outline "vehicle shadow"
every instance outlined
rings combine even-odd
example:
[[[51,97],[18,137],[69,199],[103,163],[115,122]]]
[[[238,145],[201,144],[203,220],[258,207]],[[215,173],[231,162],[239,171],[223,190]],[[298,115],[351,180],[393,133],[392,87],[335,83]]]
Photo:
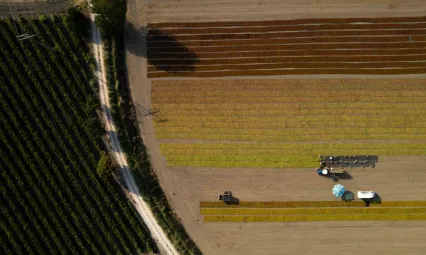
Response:
[[[172,73],[187,72],[195,71],[195,66],[198,61],[197,55],[182,43],[178,41],[171,35],[157,29],[149,29],[146,27],[136,27],[130,23],[126,23],[125,30],[125,34],[126,50],[132,54],[146,58],[149,65],[153,66],[147,70],[149,71],[164,71]]]

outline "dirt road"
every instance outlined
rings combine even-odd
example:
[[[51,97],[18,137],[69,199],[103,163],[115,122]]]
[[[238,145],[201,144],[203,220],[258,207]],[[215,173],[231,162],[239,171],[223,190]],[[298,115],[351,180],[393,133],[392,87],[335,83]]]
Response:
[[[119,165],[125,182],[133,203],[135,207],[150,231],[152,236],[156,242],[162,254],[175,255],[179,254],[165,234],[161,227],[160,227],[148,205],[143,199],[135,182],[122,149],[116,132],[116,128],[113,121],[110,109],[109,93],[106,78],[103,47],[101,36],[99,31],[93,21],[91,24],[93,47],[96,60],[96,76],[99,80],[99,91],[103,112],[105,125],[110,139],[112,152],[116,159]],[[94,20],[95,16],[91,14],[92,21]]]

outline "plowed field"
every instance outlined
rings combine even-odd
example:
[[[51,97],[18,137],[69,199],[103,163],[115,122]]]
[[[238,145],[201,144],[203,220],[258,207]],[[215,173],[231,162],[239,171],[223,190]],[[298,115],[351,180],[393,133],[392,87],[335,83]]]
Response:
[[[415,74],[426,73],[426,17],[405,17],[404,18],[316,19],[252,22],[161,23],[150,24],[147,39],[147,51],[149,63],[148,78],[173,77],[209,77],[263,75],[322,74],[368,74],[372,75]]]

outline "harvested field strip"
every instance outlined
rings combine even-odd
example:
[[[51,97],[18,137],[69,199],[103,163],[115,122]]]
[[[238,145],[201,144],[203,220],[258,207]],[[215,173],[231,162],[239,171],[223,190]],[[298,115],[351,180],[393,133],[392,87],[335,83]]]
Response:
[[[362,214],[366,215],[371,214],[403,214],[422,213],[426,213],[426,207],[405,207],[373,208],[363,208],[359,207],[351,208],[329,208],[325,207],[323,208],[201,208],[200,211],[201,215],[322,215],[331,214],[335,215],[344,214],[348,215],[353,214]]]
[[[170,23],[166,22],[162,23],[152,23],[148,25],[149,29],[156,28],[160,29],[163,28],[205,28],[212,27],[245,26],[274,26],[310,24],[340,24],[361,22],[370,23],[380,23],[421,22],[426,22],[426,17],[379,17],[377,18],[322,18],[306,19],[284,20],[260,21],[244,21],[222,22],[202,22],[190,23],[176,22]]]
[[[303,25],[281,26],[274,26],[260,27],[256,26],[236,27],[231,27],[199,28],[184,28],[180,29],[176,28],[170,29],[165,28],[148,30],[148,36],[157,35],[160,33],[177,35],[184,34],[217,34],[240,33],[257,33],[272,32],[295,31],[311,31],[334,30],[365,30],[388,29],[413,29],[426,28],[426,22],[422,22],[420,23],[399,23],[377,24],[349,24],[345,23],[337,24],[325,24]]]
[[[344,97],[350,96],[383,97],[426,97],[426,90],[408,90],[410,91],[402,90],[393,91],[367,90],[343,90],[321,91],[312,90],[308,91],[303,91],[299,90],[295,91],[281,90],[270,91],[266,90],[246,91],[207,91],[209,90],[202,91],[194,90],[196,91],[180,89],[178,96],[175,91],[171,92],[161,91],[160,93],[152,92],[152,98],[155,100],[163,98],[177,97],[182,98],[225,97],[305,97],[311,95],[317,97],[326,97],[330,96],[337,97],[343,96]]]
[[[336,128],[345,128],[349,126],[355,128],[426,128],[426,122],[381,122],[377,121],[351,122],[350,123],[331,120],[331,121],[294,121],[289,120],[285,122],[182,122],[178,120],[170,120],[163,122],[155,122],[154,124],[156,128],[163,127],[177,127],[200,128],[222,128],[245,129],[275,129],[298,128],[322,128],[328,126]]]
[[[245,66],[242,64],[262,64],[269,63],[276,64],[281,63],[283,68],[288,64],[295,63],[300,63],[302,64],[312,62],[316,63],[331,62],[362,62],[366,63],[377,62],[390,62],[425,61],[426,59],[426,55],[413,55],[411,56],[306,56],[288,57],[266,58],[260,58],[256,57],[239,59],[240,58],[230,58],[197,60],[196,64],[197,66],[202,65],[208,66],[209,65],[238,65]],[[170,59],[166,60],[159,60],[155,61],[155,66],[168,65],[194,65],[193,60],[187,59]],[[149,70],[153,69],[151,65]]]
[[[231,216],[227,215],[215,216],[209,215],[204,217],[204,222],[286,222],[309,221],[380,221],[392,221],[415,220],[426,220],[426,214],[368,214],[348,215],[339,214],[335,215],[289,215],[283,216],[279,215],[271,216],[258,215],[254,216]]]
[[[312,207],[365,207],[365,203],[362,201],[353,201],[349,202],[337,201],[287,201],[279,202],[273,201],[269,202],[244,201],[240,201],[238,205],[228,205],[222,202],[211,202],[201,201],[200,204],[200,208],[234,208],[232,207],[241,208],[289,208]],[[379,204],[375,203],[371,203],[370,206],[375,207],[426,207],[426,201],[383,201]]]
[[[402,110],[394,109],[358,109],[354,108],[336,109],[320,109],[302,109],[262,110],[234,110],[230,109],[224,110],[175,110],[177,111],[169,110],[162,110],[156,115],[158,116],[166,118],[173,116],[245,116],[281,116],[283,117],[297,115],[325,115],[329,114],[338,115],[425,115],[425,109]],[[168,122],[161,122],[166,124]]]
[[[221,128],[202,128],[180,127],[157,127],[155,132],[162,133],[167,133],[174,134],[179,133],[183,134],[187,133],[208,134],[243,135],[264,136],[284,136],[321,135],[366,134],[395,134],[393,135],[402,134],[426,134],[426,128],[355,128],[351,127],[341,128],[336,128],[327,126],[320,129],[314,128],[305,128],[283,129],[243,129]],[[347,126],[350,126],[349,122]]]
[[[228,46],[206,47],[178,47],[156,48],[147,48],[148,55],[151,52],[156,52],[160,51],[165,52],[184,52],[191,51],[196,53],[201,52],[224,52],[247,51],[263,51],[261,50],[269,51],[292,50],[302,50],[335,49],[377,49],[410,48],[426,48],[426,42],[389,42],[367,43],[363,43],[355,42],[353,43],[329,43],[325,44],[321,43],[303,44],[292,44],[270,45],[248,45],[243,47],[239,46]]]
[[[244,64],[238,65],[215,65],[201,66],[197,65],[192,68],[192,71],[207,71],[230,70],[247,70],[270,69],[293,68],[315,68],[319,67],[326,68],[401,68],[426,67],[426,61],[420,62],[388,62],[366,63],[344,63],[340,62],[334,63],[329,62],[317,63],[287,63],[265,64],[254,64],[248,65]],[[164,64],[166,65],[148,66],[148,72],[161,71],[163,67],[167,67],[171,65]],[[183,66],[192,66],[184,63],[183,63],[182,67]]]
[[[240,80],[221,79],[223,80],[157,80],[152,82],[153,86],[153,90],[161,89],[199,90],[203,91],[208,90],[218,90],[222,91],[235,90],[250,90],[254,89],[263,90],[281,90],[292,91],[296,90],[321,91],[348,90],[406,90],[422,90],[426,89],[426,79],[384,79],[380,80],[372,79],[304,79],[268,80],[246,80],[248,79]]]
[[[316,115],[312,116],[307,115],[305,116],[292,116],[288,119],[278,116],[251,117],[249,116],[180,116],[176,118],[169,118],[172,120],[178,120],[184,122],[202,122],[206,121],[211,122],[249,122],[247,123],[256,122],[260,123],[269,122],[280,122],[295,121],[299,122],[304,121],[327,121],[354,122],[359,121],[363,122],[372,121],[390,122],[394,121],[401,122],[426,122],[426,116],[392,115],[383,115],[379,117],[370,116],[364,115],[356,116],[358,115],[342,115],[338,116],[320,115],[321,116]]]
[[[358,148],[350,149],[349,148],[343,149],[311,149],[307,150],[297,149],[166,149],[162,148],[161,150],[162,154],[166,156],[168,160],[172,159],[171,155],[195,155],[199,156],[212,155],[229,155],[250,157],[253,156],[280,156],[285,155],[286,157],[291,156],[310,156],[315,157],[312,155],[335,155],[339,154],[346,155],[371,155],[390,156],[394,155],[401,156],[421,156],[426,154],[425,150],[426,148],[426,144],[423,149],[409,149],[399,148],[377,149],[356,149]],[[167,146],[167,143],[163,144]]]
[[[214,46],[225,46],[248,45],[271,44],[300,43],[319,43],[342,42],[407,42],[410,40],[410,36],[405,35],[403,36],[381,37],[311,37],[289,38],[282,38],[263,40],[265,39],[239,40],[222,40],[214,42]],[[181,47],[180,43],[171,41],[157,41],[147,41],[147,48],[153,48],[170,47],[174,46]],[[187,47],[191,46],[194,47],[213,46],[211,41],[206,40],[204,41],[187,41],[183,44]],[[413,41],[426,41],[425,36],[412,36],[411,39]]]
[[[312,31],[277,32],[271,33],[252,33],[240,34],[236,33],[232,34],[215,34],[193,35],[152,35],[147,37],[147,41],[166,41],[175,40],[181,42],[192,40],[212,40],[212,44],[214,40],[231,40],[254,39],[273,39],[280,38],[303,37],[325,37],[348,36],[356,37],[357,36],[397,36],[406,35],[410,36],[421,35],[426,35],[426,29],[409,29],[405,30],[344,30]]]
[[[220,103],[277,103],[284,102],[288,104],[291,103],[303,102],[310,103],[324,103],[324,98],[313,96],[306,96],[302,97],[294,96],[295,97],[290,96],[284,97],[285,96],[267,97],[232,97],[234,96],[226,97],[194,97],[186,97],[185,99],[187,103],[199,104]],[[327,102],[360,102],[393,103],[426,103],[426,97],[409,97],[387,96],[348,96],[336,96],[332,95],[332,96],[327,97]],[[162,98],[156,98],[154,103],[171,104],[182,102],[182,98],[176,97],[167,97]]]
[[[316,68],[318,69],[293,69],[271,70],[255,70],[233,71],[223,71],[201,72],[177,72],[173,73],[165,72],[152,72],[147,74],[148,78],[176,77],[212,77],[235,76],[250,76],[254,75],[258,76],[275,75],[291,75],[314,74],[352,74],[375,75],[386,75],[409,74],[417,74],[426,73],[426,68],[414,68],[408,69],[406,68],[382,69],[326,69]]]
[[[245,168],[249,167],[268,168],[313,168],[318,167],[318,162],[288,162],[282,161],[278,162],[264,161],[168,161],[168,166],[173,167],[211,167],[234,168]]]
[[[376,49],[372,50],[368,49],[359,50],[355,49],[335,50],[326,49],[320,50],[322,49],[304,50],[278,51],[252,51],[230,52],[197,52],[196,57],[199,62],[206,58],[242,58],[265,57],[270,57],[301,56],[301,57],[306,56],[364,56],[366,55],[371,56],[394,55],[392,56],[401,55],[426,55],[426,49],[422,48],[413,48],[411,47],[406,49]],[[149,52],[147,57],[151,60],[169,59],[171,60],[176,59],[176,54],[180,59],[185,60],[193,58],[193,54],[186,54],[170,52],[154,51],[156,52]]]
[[[318,105],[314,103],[293,103],[289,104],[281,103],[265,103],[253,105],[254,104],[235,104],[231,103],[221,104],[180,104],[158,104],[153,101],[152,108],[156,111],[167,111],[175,109],[176,111],[181,110],[282,110],[286,109],[293,110],[318,109]],[[338,103],[330,102],[321,106],[320,109],[351,109],[355,110],[364,109],[383,109],[383,110],[391,108],[395,110],[419,110],[426,109],[426,103],[400,103],[396,104],[392,103],[356,102],[347,103],[343,102]]]
[[[312,135],[272,136],[262,135],[264,136],[242,135],[235,134],[207,133],[163,133],[157,132],[157,139],[187,139],[210,140],[219,140],[242,141],[279,141],[283,142],[308,141],[321,141],[354,140],[401,140],[424,141],[426,140],[426,134],[360,134],[362,133],[354,134],[316,134]]]

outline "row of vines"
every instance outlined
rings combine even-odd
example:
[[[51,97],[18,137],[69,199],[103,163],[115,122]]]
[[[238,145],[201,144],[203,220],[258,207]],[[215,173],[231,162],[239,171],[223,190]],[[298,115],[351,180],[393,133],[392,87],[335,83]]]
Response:
[[[92,58],[81,27],[89,28],[88,20],[74,10],[67,15],[44,17],[38,19],[0,20],[0,101],[2,110],[0,114],[1,127],[0,134],[0,167],[1,171],[0,186],[0,195],[2,203],[0,214],[0,227],[4,234],[1,245],[2,254],[126,254],[156,250],[148,231],[129,202],[124,197],[113,178],[101,178],[96,173],[96,168],[103,151],[101,140],[104,130],[97,117],[100,107],[96,94],[97,86],[92,73]],[[15,36],[22,33],[37,34],[34,38],[20,41]]]

